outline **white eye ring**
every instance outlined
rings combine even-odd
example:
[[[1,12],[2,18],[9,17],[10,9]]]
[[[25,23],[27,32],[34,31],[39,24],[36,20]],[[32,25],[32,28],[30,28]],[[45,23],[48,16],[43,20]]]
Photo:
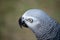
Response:
[[[29,18],[25,20],[29,22],[32,23],[33,21],[33,19],[32,18]]]

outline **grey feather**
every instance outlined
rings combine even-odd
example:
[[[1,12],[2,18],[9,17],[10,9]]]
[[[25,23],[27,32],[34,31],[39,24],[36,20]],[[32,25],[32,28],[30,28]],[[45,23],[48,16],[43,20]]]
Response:
[[[37,40],[60,40],[60,24],[55,21],[57,20],[55,20],[49,16],[48,17],[47,13],[39,9],[31,9],[27,11],[23,14],[22,18],[23,17],[25,18],[21,20],[26,22],[25,23],[29,26],[27,27],[32,30],[32,31],[36,36]],[[30,18],[33,19],[33,23],[31,23],[25,20]]]

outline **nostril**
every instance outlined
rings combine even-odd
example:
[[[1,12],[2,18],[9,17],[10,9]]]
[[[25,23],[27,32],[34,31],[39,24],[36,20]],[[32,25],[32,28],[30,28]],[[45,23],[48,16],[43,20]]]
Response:
[[[21,18],[24,19],[24,17]]]

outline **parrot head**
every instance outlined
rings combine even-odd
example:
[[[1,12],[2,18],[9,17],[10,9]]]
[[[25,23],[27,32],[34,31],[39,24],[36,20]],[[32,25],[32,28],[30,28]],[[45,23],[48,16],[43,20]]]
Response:
[[[38,13],[43,13],[42,10],[36,9],[31,9],[27,11],[20,17],[19,21],[18,21],[21,28],[23,27],[30,28],[35,28],[38,24],[39,26],[39,18],[40,14]]]

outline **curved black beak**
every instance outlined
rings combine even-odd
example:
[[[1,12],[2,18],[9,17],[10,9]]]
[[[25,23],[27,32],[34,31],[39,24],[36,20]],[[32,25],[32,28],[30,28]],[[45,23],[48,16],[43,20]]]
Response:
[[[18,22],[19,22],[20,27],[22,28],[22,18],[20,18]]]
[[[27,28],[28,28],[27,23],[26,25],[25,21],[22,21],[22,16],[19,20],[19,24],[22,29],[22,26],[26,27]]]

